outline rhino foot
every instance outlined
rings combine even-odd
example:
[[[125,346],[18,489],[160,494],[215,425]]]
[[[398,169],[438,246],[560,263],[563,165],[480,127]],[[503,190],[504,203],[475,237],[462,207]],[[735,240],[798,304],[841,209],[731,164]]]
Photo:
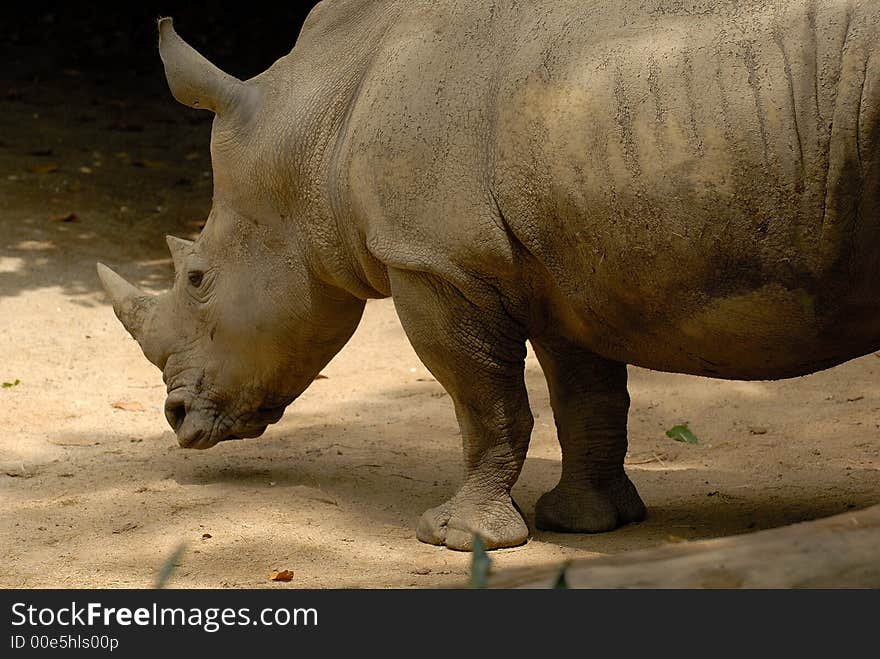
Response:
[[[494,498],[477,500],[473,497],[458,495],[441,505],[425,512],[420,519],[416,535],[420,541],[461,551],[471,551],[473,534],[479,534],[487,550],[518,546],[526,543],[529,537],[529,529],[515,503],[509,495],[505,494]]]
[[[628,523],[643,521],[646,513],[645,507],[635,487],[626,475],[622,474],[619,478],[602,484],[562,483],[540,497],[536,505],[536,528],[546,531],[593,533],[612,530]]]

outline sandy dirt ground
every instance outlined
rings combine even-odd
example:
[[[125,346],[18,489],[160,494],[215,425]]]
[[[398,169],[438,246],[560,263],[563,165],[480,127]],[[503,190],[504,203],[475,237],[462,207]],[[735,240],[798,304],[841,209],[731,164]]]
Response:
[[[185,544],[171,587],[261,587],[284,588],[433,587],[463,583],[469,571],[470,556],[418,543],[413,532],[420,513],[451,496],[460,478],[460,439],[449,399],[409,348],[390,301],[370,301],[358,333],[299,401],[261,439],[226,443],[203,453],[180,449],[162,414],[164,388],[160,377],[115,319],[95,275],[94,262],[101,259],[151,291],[169,286],[172,270],[163,235],[194,236],[210,205],[209,117],[174,105],[165,92],[152,97],[132,78],[131,89],[109,91],[69,69],[48,87],[35,80],[0,79],[0,381],[16,384],[0,390],[0,587],[150,587],[167,556]],[[496,570],[643,548],[665,542],[742,533],[863,507],[880,501],[880,357],[869,356],[807,378],[775,383],[724,382],[631,369],[630,474],[650,509],[646,522],[597,536],[536,532],[527,546],[492,553]],[[546,389],[537,361],[529,355],[528,382],[536,424],[527,462],[514,494],[532,524],[535,499],[555,484],[561,466]],[[700,439],[697,446],[674,442],[663,431],[685,421]],[[290,583],[271,583],[269,573],[285,568],[295,572]]]

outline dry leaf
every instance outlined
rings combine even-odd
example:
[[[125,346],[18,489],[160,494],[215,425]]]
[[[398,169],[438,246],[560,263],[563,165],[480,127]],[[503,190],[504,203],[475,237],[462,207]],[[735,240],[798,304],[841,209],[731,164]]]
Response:
[[[75,447],[88,447],[98,445],[101,443],[96,441],[95,441],[93,437],[86,435],[81,436],[70,434],[65,434],[56,439],[47,439],[48,443],[58,446]]]
[[[278,572],[273,572],[270,576],[270,580],[274,581],[285,582],[290,582],[294,576],[294,572],[286,569]]]
[[[328,376],[326,376],[322,374],[318,374],[315,378],[315,380],[329,379]]]
[[[112,408],[128,411],[141,412],[146,410],[145,406],[141,403],[137,401],[122,401],[118,402],[111,403]]]
[[[22,478],[27,479],[32,478],[35,474],[27,472],[23,470],[17,471],[4,471],[5,475],[12,478]]]
[[[112,530],[112,534],[121,534],[135,529],[139,527],[139,524],[131,522],[117,529]]]
[[[625,460],[625,464],[630,465],[637,465],[646,464],[654,462],[663,463],[664,460],[669,459],[665,453],[657,454],[656,452],[649,455],[631,456],[627,456]]]
[[[41,174],[45,174],[55,172],[60,169],[60,165],[56,163],[51,163],[44,165],[31,167],[30,170],[32,173]]]
[[[58,222],[63,222],[65,223],[78,221],[78,216],[73,212],[67,213],[51,217],[49,221]]]

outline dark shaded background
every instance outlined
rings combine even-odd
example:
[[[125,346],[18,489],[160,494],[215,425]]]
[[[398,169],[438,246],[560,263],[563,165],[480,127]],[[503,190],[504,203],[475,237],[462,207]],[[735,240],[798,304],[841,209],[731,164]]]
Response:
[[[292,49],[304,19],[315,3],[185,2],[170,0],[106,3],[32,1],[13,4],[0,10],[0,256],[23,260],[25,266],[13,272],[0,272],[0,297],[58,284],[73,296],[100,290],[93,261],[104,260],[141,285],[169,286],[171,271],[163,236],[167,233],[189,237],[196,236],[210,208],[213,181],[208,151],[212,114],[177,105],[167,87],[158,49],[157,17],[172,16],[179,34],[222,69],[244,80],[260,73]]]
[[[156,51],[156,18],[172,15],[177,29],[187,40],[224,70],[240,78],[246,78],[260,72],[291,49],[304,19],[316,2],[287,3],[219,2],[185,2],[165,1],[98,3],[36,1],[17,3],[0,11],[0,65],[21,81],[50,81],[73,69],[99,84],[118,85],[124,81],[116,74],[124,71],[128,84],[153,86],[161,77],[154,74],[162,69]]]

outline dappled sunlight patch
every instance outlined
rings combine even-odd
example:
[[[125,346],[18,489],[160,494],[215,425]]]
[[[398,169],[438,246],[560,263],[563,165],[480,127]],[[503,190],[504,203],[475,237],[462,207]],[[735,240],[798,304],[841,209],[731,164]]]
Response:
[[[642,456],[635,456],[626,460],[624,464],[627,470],[662,472],[670,472],[689,471],[697,469],[704,469],[706,466],[693,463],[675,461],[669,457],[665,458],[657,454],[654,454],[646,458]]]
[[[19,271],[24,267],[25,263],[24,259],[17,257],[12,257],[0,256],[0,273],[11,273]]]
[[[0,472],[8,471],[28,474],[28,478],[40,475],[51,465],[53,461],[64,457],[63,453],[56,447],[44,442],[35,441],[31,438],[16,438],[16,441],[4,441],[0,455]]]
[[[766,398],[773,395],[767,385],[762,383],[734,381],[725,383],[725,388],[747,398]]]
[[[14,244],[11,249],[19,251],[41,251],[54,250],[58,247],[55,241],[51,240],[24,240]]]
[[[533,437],[528,450],[528,458],[557,461],[561,461],[561,450],[556,440],[555,429],[551,431],[547,428],[543,428],[544,432],[537,433],[533,431]]]

